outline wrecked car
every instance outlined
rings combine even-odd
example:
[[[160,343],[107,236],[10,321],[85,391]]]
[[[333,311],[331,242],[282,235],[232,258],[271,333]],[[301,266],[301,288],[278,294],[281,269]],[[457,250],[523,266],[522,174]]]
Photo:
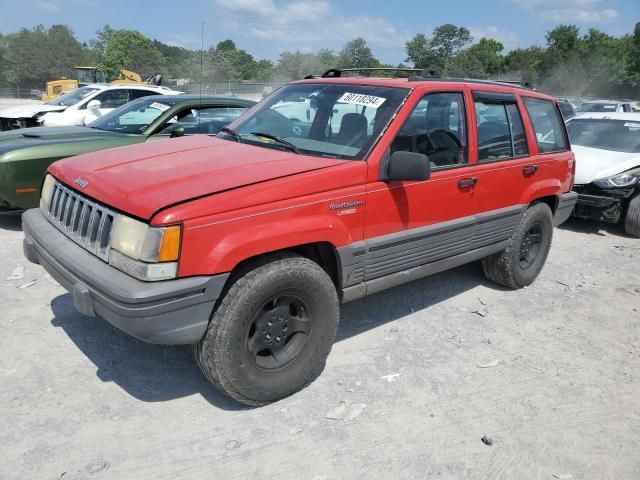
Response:
[[[590,113],[573,118],[566,123],[576,160],[576,172],[574,189],[579,195],[573,215],[579,218],[614,223],[623,222],[627,234],[640,237],[640,113]]]

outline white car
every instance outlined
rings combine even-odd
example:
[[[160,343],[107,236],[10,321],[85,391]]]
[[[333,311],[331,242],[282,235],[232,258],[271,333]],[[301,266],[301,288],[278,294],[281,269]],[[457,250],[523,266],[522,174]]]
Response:
[[[576,161],[575,185],[574,190],[580,195],[573,214],[580,218],[616,223],[624,220],[626,233],[640,237],[640,113],[587,113],[571,119],[566,123]]]
[[[165,87],[142,84],[138,85],[132,84],[91,84],[70,91],[45,104],[35,104],[19,105],[0,109],[0,130],[42,126],[56,126],[85,125],[102,115],[135,99],[151,95],[175,95],[183,93]]]
[[[593,100],[591,101],[586,101],[579,105],[575,110],[577,115],[581,115],[585,113],[605,113],[628,112],[640,112],[640,104],[632,101],[606,100]]]

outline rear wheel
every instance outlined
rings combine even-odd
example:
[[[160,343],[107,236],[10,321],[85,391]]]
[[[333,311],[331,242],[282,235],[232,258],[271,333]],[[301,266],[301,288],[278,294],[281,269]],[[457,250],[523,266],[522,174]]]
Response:
[[[629,204],[625,218],[625,232],[629,235],[640,237],[640,194],[638,194],[632,198]]]
[[[283,254],[263,260],[251,267],[233,283],[214,314],[205,336],[195,347],[195,358],[204,375],[222,392],[247,405],[261,405],[281,399],[298,391],[313,381],[323,369],[335,338],[339,315],[338,299],[336,289],[327,273],[316,263],[306,258],[290,254]]]
[[[523,216],[505,250],[485,258],[482,262],[484,274],[489,280],[509,288],[515,289],[530,285],[536,279],[543,267],[550,249],[553,231],[553,223],[551,209],[545,203],[539,203],[530,207]]]

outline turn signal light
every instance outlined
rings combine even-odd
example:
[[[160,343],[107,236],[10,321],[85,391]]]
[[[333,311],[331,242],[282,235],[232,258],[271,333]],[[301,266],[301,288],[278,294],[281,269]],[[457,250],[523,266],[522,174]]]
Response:
[[[164,228],[163,236],[158,255],[158,262],[169,262],[178,260],[180,248],[181,226],[171,226]]]

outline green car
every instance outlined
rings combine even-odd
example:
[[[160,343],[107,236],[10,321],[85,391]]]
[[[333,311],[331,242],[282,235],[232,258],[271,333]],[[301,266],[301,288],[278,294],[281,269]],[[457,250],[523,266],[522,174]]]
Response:
[[[192,134],[214,134],[256,103],[250,100],[227,97],[205,97],[181,95],[171,96],[147,96],[131,102],[97,119],[87,127],[72,126],[68,127],[43,127],[15,130],[0,133],[0,214],[14,214],[26,209],[38,206],[42,181],[48,166],[56,160],[89,152]]]

